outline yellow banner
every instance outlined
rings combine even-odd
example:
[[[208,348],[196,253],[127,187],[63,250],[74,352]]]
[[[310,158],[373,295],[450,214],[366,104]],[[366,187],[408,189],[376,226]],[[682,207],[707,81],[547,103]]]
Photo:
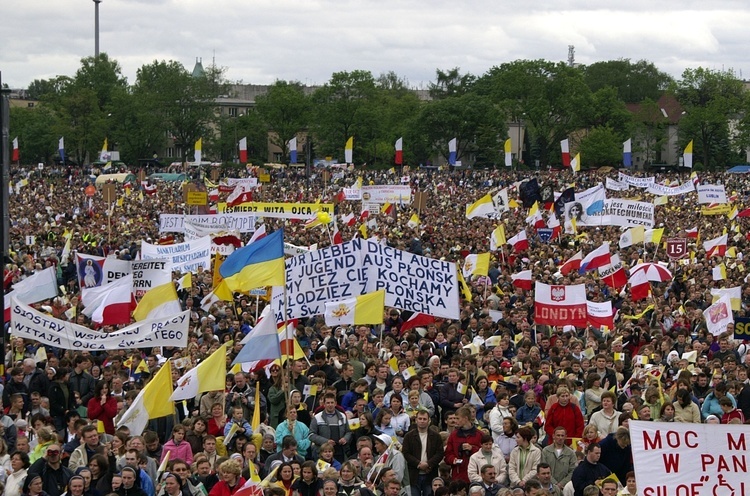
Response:
[[[725,215],[730,212],[732,207],[731,204],[725,204],[710,208],[708,207],[701,207],[701,215]]]
[[[310,203],[276,203],[254,202],[247,202],[233,206],[229,206],[224,202],[217,204],[217,209],[218,213],[246,213],[261,217],[266,217],[307,220],[319,211],[326,212],[333,215],[334,211],[334,205],[329,203],[324,204]]]

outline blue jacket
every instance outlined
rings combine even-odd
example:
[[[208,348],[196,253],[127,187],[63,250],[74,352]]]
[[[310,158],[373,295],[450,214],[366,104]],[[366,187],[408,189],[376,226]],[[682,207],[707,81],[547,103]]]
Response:
[[[311,442],[309,438],[309,431],[308,426],[298,421],[295,423],[294,436],[298,444],[298,454],[304,458],[307,458],[308,451],[311,445]],[[281,451],[283,437],[291,434],[288,422],[284,421],[277,426],[275,436],[277,447],[277,451]]]
[[[712,391],[705,397],[701,410],[702,416],[704,420],[708,415],[716,415],[720,419],[724,413],[719,404],[719,400]],[[732,401],[734,407],[736,407],[736,401],[734,397],[730,394],[726,392],[726,396]]]
[[[530,409],[525,402],[522,407],[517,410],[516,415],[516,419],[520,427],[528,423],[533,423],[541,411],[541,407],[536,403]]]

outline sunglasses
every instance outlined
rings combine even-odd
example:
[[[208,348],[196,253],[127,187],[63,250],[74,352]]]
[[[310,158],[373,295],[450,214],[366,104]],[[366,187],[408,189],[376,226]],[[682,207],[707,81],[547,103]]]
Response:
[[[60,451],[58,450],[48,450],[47,453],[48,456],[56,456],[60,454]]]

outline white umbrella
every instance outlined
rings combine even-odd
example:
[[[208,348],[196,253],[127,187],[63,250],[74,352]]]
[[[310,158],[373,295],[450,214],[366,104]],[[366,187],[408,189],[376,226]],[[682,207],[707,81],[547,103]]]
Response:
[[[647,279],[654,282],[664,282],[672,280],[673,276],[669,270],[663,266],[657,263],[642,263],[636,265],[629,270],[631,275],[641,270],[645,271]]]

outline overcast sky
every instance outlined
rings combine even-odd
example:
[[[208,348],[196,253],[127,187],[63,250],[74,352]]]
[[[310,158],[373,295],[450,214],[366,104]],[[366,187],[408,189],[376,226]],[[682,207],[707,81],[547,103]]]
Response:
[[[733,68],[739,77],[750,78],[750,52],[747,48],[747,30],[750,25],[750,6],[746,0],[542,0],[538,1],[434,0],[102,0],[100,7],[100,49],[119,61],[129,82],[134,82],[137,68],[156,59],[177,60],[191,71],[197,56],[208,66],[214,57],[217,65],[225,68],[228,80],[267,85],[278,79],[297,80],[307,84],[323,84],[334,71],[369,70],[375,75],[392,70],[416,88],[433,80],[436,68],[460,67],[462,71],[480,75],[493,66],[517,59],[566,60],[569,45],[575,45],[575,61],[584,64],[621,58],[647,59],[672,76],[679,76],[685,68],[702,66],[720,70]],[[81,58],[94,54],[94,4],[92,0],[2,0],[2,27],[0,31],[0,68],[3,82],[14,88],[26,87],[32,80],[76,73]]]

